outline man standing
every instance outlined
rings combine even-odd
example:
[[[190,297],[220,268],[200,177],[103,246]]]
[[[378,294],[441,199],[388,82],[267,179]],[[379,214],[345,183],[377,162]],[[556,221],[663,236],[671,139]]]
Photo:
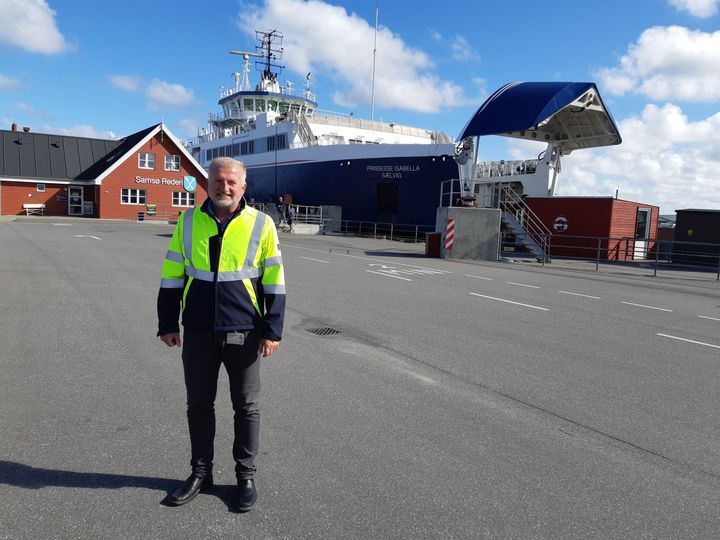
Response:
[[[270,356],[278,349],[283,327],[285,303],[285,281],[276,228],[271,218],[246,204],[243,195],[246,189],[246,171],[242,162],[223,157],[213,160],[209,167],[208,190],[209,199],[199,208],[191,208],[180,216],[163,263],[162,279],[158,297],[159,337],[168,346],[182,346],[182,357],[187,395],[187,413],[191,446],[191,476],[168,498],[171,505],[183,505],[212,486],[215,425],[214,405],[220,364],[224,364],[228,376],[234,415],[234,434],[233,455],[237,480],[237,507],[239,511],[249,511],[258,499],[253,475],[256,471],[255,460],[259,445],[260,356]],[[181,342],[178,321],[181,310],[184,334]]]

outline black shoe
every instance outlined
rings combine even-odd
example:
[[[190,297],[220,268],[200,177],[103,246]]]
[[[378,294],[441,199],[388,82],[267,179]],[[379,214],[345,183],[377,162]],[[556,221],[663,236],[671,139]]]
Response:
[[[257,493],[254,480],[252,479],[238,480],[237,493],[237,510],[240,512],[246,512],[250,510],[255,506],[257,499]]]
[[[199,492],[208,490],[212,487],[213,483],[212,475],[200,476],[192,473],[185,482],[171,494],[168,500],[169,505],[178,506],[188,503],[196,497]]]

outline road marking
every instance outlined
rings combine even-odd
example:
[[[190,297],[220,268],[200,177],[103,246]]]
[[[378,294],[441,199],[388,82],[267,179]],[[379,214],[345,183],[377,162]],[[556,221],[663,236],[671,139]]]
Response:
[[[517,305],[534,309],[545,311],[549,311],[549,308],[540,307],[522,303],[512,301],[504,299],[488,296],[476,293],[468,293],[471,295],[503,302]]]
[[[51,225],[56,226],[71,226],[71,224],[65,223],[54,223]]]
[[[366,269],[366,272],[370,272],[371,273],[394,278],[409,281],[414,281],[411,279],[395,275],[392,274],[387,272],[383,272]]]
[[[329,264],[329,261],[326,261],[312,258],[300,256],[299,258],[313,261],[322,263]]]
[[[674,310],[670,309],[657,307],[639,304],[624,301],[620,303],[622,303],[628,305],[650,309],[658,310],[667,312],[671,312]]]
[[[101,240],[101,238],[95,236],[89,235],[79,235],[77,234],[72,236],[82,238],[92,238],[96,240]]]
[[[539,289],[542,287],[531,285],[514,282],[507,281],[506,283],[509,284],[523,287]]]
[[[701,345],[720,349],[720,345],[716,345],[702,342],[693,340],[665,334],[657,333],[658,336],[664,337],[681,341],[688,342]]]
[[[418,268],[440,274],[450,274],[452,271],[443,270],[411,264],[403,263],[396,261],[388,261],[371,257],[332,252],[333,255],[366,260],[370,260],[391,265],[404,266],[414,268]],[[323,250],[289,244],[286,242],[282,244],[282,249],[289,248],[298,249],[320,253],[328,253],[327,249]]]
[[[600,297],[594,296],[578,293],[560,290],[558,290],[558,293],[566,294],[576,296],[584,297],[598,300],[602,299]]]
[[[702,318],[716,321],[720,321],[720,318],[716,318],[712,317],[699,315],[698,317]]]
[[[485,277],[472,275],[465,275],[465,277],[469,277],[477,279],[492,281],[494,279]]]

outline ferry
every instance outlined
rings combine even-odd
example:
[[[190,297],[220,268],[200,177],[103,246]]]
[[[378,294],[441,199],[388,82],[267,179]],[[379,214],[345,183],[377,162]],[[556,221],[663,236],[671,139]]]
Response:
[[[243,70],[233,74],[234,86],[222,91],[218,104],[222,110],[219,114],[210,114],[207,125],[193,138],[183,142],[195,159],[206,168],[214,157],[227,156],[241,160],[248,169],[246,198],[259,203],[283,200],[302,205],[341,207],[342,220],[433,225],[442,184],[458,177],[458,166],[453,157],[455,145],[450,137],[442,132],[320,110],[311,88],[311,74],[307,75],[304,88],[298,89],[289,81],[281,85],[279,79],[283,35],[276,30],[257,33],[258,43],[255,52],[229,51],[243,57]],[[249,82],[250,60],[254,56],[261,71],[260,80],[252,90]]]

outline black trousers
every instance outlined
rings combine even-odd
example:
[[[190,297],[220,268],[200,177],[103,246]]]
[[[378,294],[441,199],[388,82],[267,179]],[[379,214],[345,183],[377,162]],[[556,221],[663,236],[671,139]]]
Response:
[[[243,345],[226,344],[227,332],[201,332],[185,330],[182,355],[187,396],[187,414],[191,444],[191,465],[195,473],[205,474],[211,471],[214,454],[215,420],[215,402],[220,365],[224,364],[228,375],[232,405],[234,410],[234,434],[233,455],[237,480],[253,478],[256,471],[255,460],[259,446],[260,413],[259,408],[260,378],[260,361],[258,357],[259,332],[255,330],[249,332]]]

